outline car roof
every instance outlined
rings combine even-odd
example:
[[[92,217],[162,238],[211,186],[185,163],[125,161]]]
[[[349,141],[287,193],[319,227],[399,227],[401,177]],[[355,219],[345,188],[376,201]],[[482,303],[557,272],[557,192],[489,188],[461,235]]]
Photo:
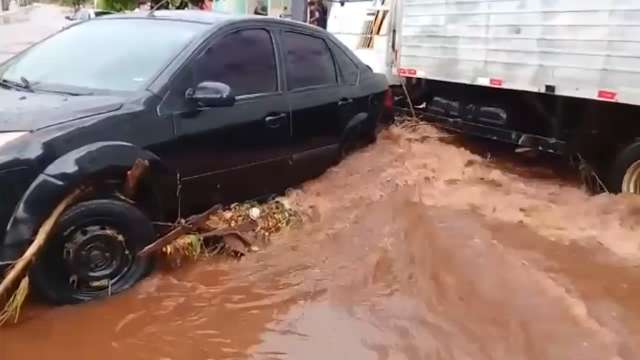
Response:
[[[143,18],[148,19],[169,20],[189,22],[195,22],[214,25],[231,22],[255,21],[268,22],[276,24],[285,24],[310,30],[319,30],[319,28],[300,22],[287,19],[282,19],[273,17],[253,15],[241,15],[222,13],[213,11],[193,10],[156,10],[149,16],[150,11],[141,11],[101,16],[101,19],[139,19]]]
[[[216,24],[225,21],[231,20],[240,16],[199,10],[156,10],[150,15],[150,11],[140,11],[123,13],[119,13],[103,17],[112,19],[117,18],[123,19],[134,18],[141,18],[158,19],[205,23],[210,24]]]

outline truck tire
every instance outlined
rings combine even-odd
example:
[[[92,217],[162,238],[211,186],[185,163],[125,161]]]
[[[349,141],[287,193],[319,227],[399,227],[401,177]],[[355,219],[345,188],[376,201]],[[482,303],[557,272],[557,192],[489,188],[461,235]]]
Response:
[[[108,296],[119,293],[131,287],[146,276],[152,269],[154,260],[150,257],[142,258],[135,256],[146,245],[154,241],[156,235],[153,224],[141,210],[123,201],[107,199],[101,199],[80,203],[67,210],[61,217],[53,231],[52,235],[30,273],[31,283],[35,292],[45,301],[56,305],[79,303]]]
[[[640,194],[640,142],[634,142],[618,152],[612,164],[608,177],[606,181],[607,185],[607,190],[614,193],[625,192]]]
[[[410,98],[411,103],[415,106],[420,106],[423,102],[428,101],[429,95],[429,89],[427,83],[424,79],[416,78],[407,78],[406,88]]]

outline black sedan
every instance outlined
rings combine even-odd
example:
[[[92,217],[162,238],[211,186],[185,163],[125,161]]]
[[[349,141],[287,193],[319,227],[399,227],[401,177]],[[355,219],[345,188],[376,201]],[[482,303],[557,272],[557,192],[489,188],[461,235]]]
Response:
[[[22,255],[44,220],[58,203],[78,186],[89,184],[94,191],[64,213],[46,247],[29,273],[34,289],[45,299],[54,303],[75,303],[117,293],[133,285],[150,271],[153,261],[135,254],[158,236],[154,222],[171,221],[215,204],[257,198],[278,192],[320,173],[340,159],[353,144],[375,141],[377,123],[390,109],[391,99],[384,76],[375,74],[334,37],[322,30],[296,22],[262,17],[236,17],[197,11],[159,11],[154,13],[105,16],[70,27],[31,47],[0,66],[0,248],[0,272]],[[149,161],[150,169],[134,199],[125,199],[117,193],[127,172],[138,158]]]

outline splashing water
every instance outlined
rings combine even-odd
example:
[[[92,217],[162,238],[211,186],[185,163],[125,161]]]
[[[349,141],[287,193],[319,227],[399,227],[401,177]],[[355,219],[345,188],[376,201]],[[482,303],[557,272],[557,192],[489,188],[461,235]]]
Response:
[[[172,272],[158,273],[127,293],[103,301],[70,307],[33,307],[28,310],[22,325],[0,330],[0,359],[28,359],[45,356],[51,359],[247,359],[640,359],[640,297],[639,238],[635,236],[639,226],[640,201],[632,196],[603,194],[591,197],[552,160],[523,159],[504,150],[502,146],[465,140],[422,124],[407,123],[384,131],[377,143],[354,154],[322,176],[288,193],[285,200],[303,214],[303,226],[281,233],[264,251],[249,255],[239,263],[210,258]]]

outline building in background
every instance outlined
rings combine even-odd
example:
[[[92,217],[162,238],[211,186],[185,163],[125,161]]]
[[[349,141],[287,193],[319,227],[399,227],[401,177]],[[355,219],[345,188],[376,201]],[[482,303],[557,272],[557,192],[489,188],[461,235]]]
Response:
[[[280,17],[288,18],[299,21],[306,21],[307,9],[306,0],[263,0],[263,2],[266,6],[267,10],[267,16]],[[254,14],[254,10],[262,0],[214,0],[212,5],[213,11],[232,14],[243,14],[252,15]]]

